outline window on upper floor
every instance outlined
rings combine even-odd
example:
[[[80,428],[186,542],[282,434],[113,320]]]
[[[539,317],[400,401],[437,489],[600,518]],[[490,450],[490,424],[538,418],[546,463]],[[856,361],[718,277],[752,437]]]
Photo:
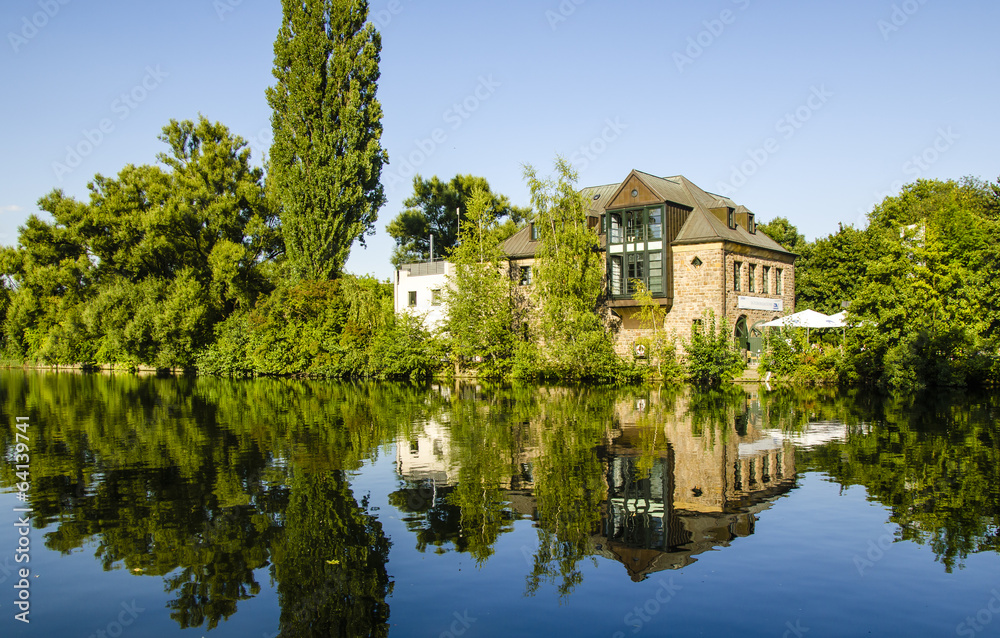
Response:
[[[748,292],[752,293],[756,291],[756,264],[748,264]]]
[[[431,306],[440,306],[442,302],[442,289],[431,289]]]
[[[783,295],[783,269],[776,269],[775,280],[775,295]]]
[[[765,294],[770,294],[770,266],[762,266],[762,279],[761,292]]]
[[[408,291],[408,307],[415,307],[417,304],[417,291]]]
[[[521,266],[520,269],[519,285],[530,285],[532,282],[532,270],[531,266]]]
[[[733,291],[741,291],[742,267],[742,262],[734,262],[733,275]]]
[[[530,226],[530,241],[537,241],[539,238],[539,228],[537,224],[533,222]]]
[[[609,225],[609,241],[612,243],[621,243],[622,239],[622,213],[608,213]]]

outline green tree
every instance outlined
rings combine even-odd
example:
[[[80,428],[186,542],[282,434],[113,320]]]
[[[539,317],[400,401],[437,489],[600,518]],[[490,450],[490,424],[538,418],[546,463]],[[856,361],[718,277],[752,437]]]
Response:
[[[428,260],[430,256],[429,236],[433,233],[435,257],[446,255],[457,245],[458,237],[459,210],[467,215],[474,191],[481,189],[489,196],[488,210],[493,222],[503,222],[501,235],[504,240],[523,225],[529,213],[526,209],[511,205],[506,196],[492,192],[486,179],[481,177],[460,174],[445,182],[436,177],[426,180],[417,175],[413,179],[413,193],[403,204],[405,208],[386,227],[387,232],[395,239],[396,245],[392,258],[393,265],[398,268],[400,264]]]
[[[339,276],[354,241],[374,232],[374,224],[385,197],[379,176],[388,156],[381,145],[382,109],[376,97],[382,37],[369,22],[367,0],[283,0],[282,22],[274,46],[273,74],[278,83],[267,90],[267,100],[272,109],[273,140],[269,161],[269,190],[279,207],[289,266],[298,279],[329,279]]]
[[[868,263],[873,256],[870,252],[871,246],[865,233],[851,226],[841,225],[835,233],[800,247],[801,257],[796,261],[795,278],[796,310],[812,309],[829,314],[841,312],[843,302],[850,302],[857,294],[857,289],[863,280]]]
[[[280,238],[265,198],[262,169],[251,167],[248,145],[224,126],[201,117],[197,122],[171,120],[160,137],[171,149],[157,156],[163,166],[127,166],[114,178],[97,175],[91,183],[89,203],[80,202],[55,190],[40,199],[39,206],[53,217],[50,223],[32,216],[21,230],[18,248],[4,250],[2,268],[16,286],[5,326],[7,353],[20,359],[41,359],[58,363],[90,362],[184,366],[192,364],[195,351],[210,341],[213,324],[237,309],[247,310],[270,288],[264,269],[281,251]]]
[[[717,331],[715,315],[712,311],[707,311],[701,320],[693,324],[690,338],[685,344],[686,355],[685,366],[688,379],[697,385],[716,386],[731,380],[745,368],[745,361],[742,354],[736,348],[724,319]]]
[[[502,230],[491,207],[492,195],[482,188],[475,188],[469,200],[467,213],[462,219],[458,245],[452,250],[451,259],[455,266],[455,273],[445,294],[447,318],[445,326],[456,361],[456,370],[460,364],[481,357],[478,367],[481,375],[488,377],[505,376],[511,366],[518,327],[523,319],[515,304],[514,283],[508,272],[506,258],[501,248]]]
[[[787,218],[779,216],[769,222],[761,222],[757,224],[757,230],[761,231],[789,251],[801,255],[803,250],[807,243],[806,239],[798,230]]]
[[[543,350],[534,354],[540,363],[542,376],[565,378],[585,378],[609,381],[622,381],[639,377],[641,373],[616,355],[609,335],[598,314],[604,278],[603,254],[599,250],[597,234],[589,227],[586,201],[575,185],[578,176],[570,163],[562,157],[557,157],[555,167],[557,175],[555,179],[541,179],[533,166],[525,165],[524,175],[530,189],[535,224],[539,231],[539,247],[536,254],[536,274],[534,280],[538,321]]]
[[[922,180],[906,186],[898,196],[887,198],[871,212],[869,226],[864,235],[872,253],[850,310],[860,325],[849,333],[850,377],[893,387],[911,387],[991,383],[997,381],[996,343],[988,310],[993,298],[988,282],[982,280],[981,269],[996,260],[997,223],[991,215],[992,190],[977,180],[958,181]]]

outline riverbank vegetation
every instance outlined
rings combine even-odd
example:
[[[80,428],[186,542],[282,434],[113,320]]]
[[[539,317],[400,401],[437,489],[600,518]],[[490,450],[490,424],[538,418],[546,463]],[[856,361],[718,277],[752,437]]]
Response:
[[[796,264],[796,310],[810,308],[831,314],[846,306],[848,327],[844,332],[820,337],[807,344],[802,335],[784,335],[770,339],[770,347],[764,358],[764,368],[794,381],[871,385],[887,389],[917,389],[925,387],[995,385],[1000,381],[1000,287],[996,275],[1000,266],[1000,184],[967,178],[959,181],[920,180],[903,188],[899,195],[887,198],[870,212],[865,230],[842,225],[835,234],[804,243],[786,220],[776,220],[775,238],[793,241],[800,257]]]

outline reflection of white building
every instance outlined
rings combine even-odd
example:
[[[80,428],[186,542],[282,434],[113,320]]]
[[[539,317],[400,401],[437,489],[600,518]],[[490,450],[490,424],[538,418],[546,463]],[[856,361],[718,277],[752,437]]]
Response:
[[[453,471],[454,465],[451,452],[450,430],[448,426],[430,420],[424,427],[422,433],[410,437],[400,436],[396,442],[396,470],[398,475],[405,479],[415,481],[430,480],[436,485],[451,485],[457,481],[457,473]]]
[[[436,261],[401,265],[397,271],[394,286],[394,310],[396,314],[408,313],[424,317],[424,326],[432,331],[441,326],[444,320],[444,292],[448,284],[448,277],[454,274],[454,265],[445,261]]]
[[[775,429],[764,430],[765,433],[778,440],[793,443],[797,448],[810,449],[832,442],[847,442],[848,426],[839,422],[813,422],[805,425],[802,430],[798,432]]]

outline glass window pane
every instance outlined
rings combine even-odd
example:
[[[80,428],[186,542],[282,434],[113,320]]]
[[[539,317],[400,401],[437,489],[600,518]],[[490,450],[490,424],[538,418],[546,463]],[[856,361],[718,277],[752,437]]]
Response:
[[[622,295],[622,260],[621,256],[613,256],[611,260],[611,286],[613,295]]]
[[[613,243],[620,243],[622,240],[622,218],[620,213],[612,213],[610,216],[610,241]]]
[[[658,208],[654,208],[649,211],[649,238],[652,240],[657,240],[662,238],[662,209]]]

